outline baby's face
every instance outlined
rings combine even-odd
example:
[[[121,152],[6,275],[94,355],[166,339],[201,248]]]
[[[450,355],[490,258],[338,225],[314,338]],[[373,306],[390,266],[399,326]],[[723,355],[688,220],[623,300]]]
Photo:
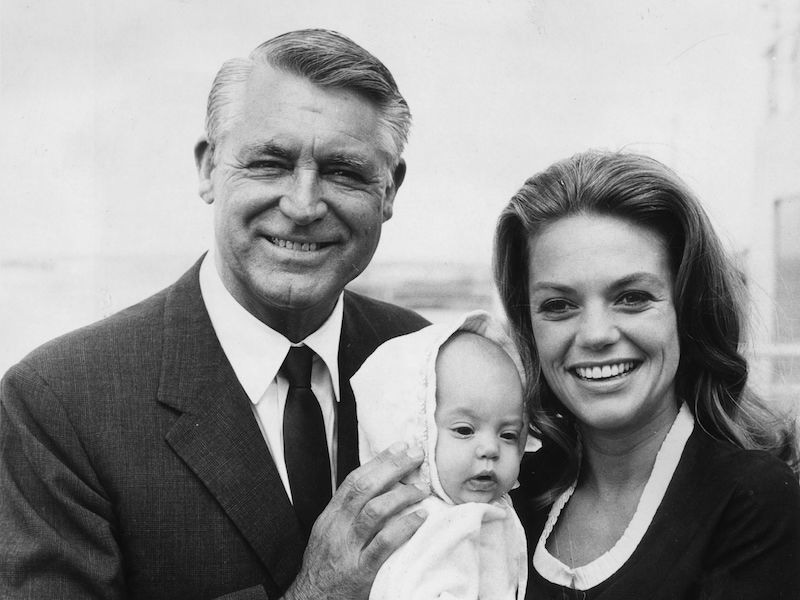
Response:
[[[437,384],[437,406],[435,416],[438,433],[435,458],[440,480],[445,491],[456,504],[468,502],[491,502],[510,490],[517,478],[524,444],[523,395],[519,376],[513,363],[502,349],[478,335],[461,333],[444,345],[436,362]]]

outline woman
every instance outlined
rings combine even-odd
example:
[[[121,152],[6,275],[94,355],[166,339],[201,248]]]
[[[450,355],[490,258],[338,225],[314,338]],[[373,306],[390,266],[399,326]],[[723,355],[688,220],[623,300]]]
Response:
[[[529,598],[621,599],[626,598],[796,598],[800,592],[800,490],[793,467],[798,463],[792,425],[769,411],[747,387],[747,363],[739,351],[743,318],[739,301],[740,280],[697,200],[673,171],[653,159],[633,154],[587,152],[558,163],[528,180],[500,216],[495,241],[495,275],[503,304],[527,366],[533,401],[531,418],[545,445],[524,464],[515,505],[527,530],[531,564],[528,591]]]

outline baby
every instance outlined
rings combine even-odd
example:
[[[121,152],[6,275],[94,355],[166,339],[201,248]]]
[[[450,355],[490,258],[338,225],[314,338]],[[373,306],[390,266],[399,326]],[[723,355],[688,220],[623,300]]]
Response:
[[[525,418],[522,368],[511,341],[486,312],[474,312],[450,325],[432,325],[420,331],[393,339],[376,349],[351,381],[357,402],[360,458],[363,463],[397,440],[415,443],[424,448],[426,459],[412,479],[405,481],[429,489],[433,495],[421,502],[429,516],[415,535],[389,558],[376,575],[369,600],[406,599],[510,600],[523,598],[527,576],[525,536],[507,493],[516,483],[520,460],[526,445],[528,426]]]

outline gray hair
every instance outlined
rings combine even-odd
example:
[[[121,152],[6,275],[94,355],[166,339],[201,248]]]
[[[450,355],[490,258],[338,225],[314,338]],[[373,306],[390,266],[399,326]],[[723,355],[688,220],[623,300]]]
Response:
[[[206,121],[206,136],[212,155],[215,147],[230,130],[236,117],[241,109],[245,88],[251,73],[256,65],[267,65],[305,78],[318,86],[352,91],[373,103],[379,111],[380,147],[385,154],[391,170],[397,165],[407,140],[411,122],[410,110],[389,70],[374,56],[345,36],[336,32],[322,29],[307,29],[285,33],[263,43],[253,50],[248,58],[235,58],[225,62],[216,75],[208,99]]]

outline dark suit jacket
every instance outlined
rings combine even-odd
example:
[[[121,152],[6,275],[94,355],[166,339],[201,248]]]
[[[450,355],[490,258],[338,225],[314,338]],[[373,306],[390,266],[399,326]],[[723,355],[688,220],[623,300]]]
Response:
[[[0,422],[0,598],[211,598],[227,594],[232,598],[276,598],[295,579],[305,547],[290,503],[253,414],[251,406],[219,344],[201,297],[198,280],[199,262],[174,285],[139,304],[98,323],[59,338],[33,352],[8,372],[2,383]],[[383,341],[421,328],[427,322],[415,313],[346,291],[339,358],[341,397],[338,416],[338,468],[340,480],[358,463],[355,406],[349,379],[369,354]]]

